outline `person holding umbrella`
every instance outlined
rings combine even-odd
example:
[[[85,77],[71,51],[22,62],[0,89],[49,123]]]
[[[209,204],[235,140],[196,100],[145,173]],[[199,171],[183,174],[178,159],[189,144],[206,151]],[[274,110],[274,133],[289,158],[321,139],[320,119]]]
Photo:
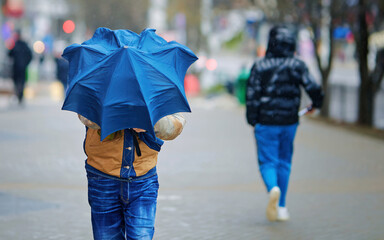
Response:
[[[84,147],[87,155],[86,165],[88,182],[88,197],[91,208],[92,222],[94,239],[153,239],[157,197],[159,185],[156,170],[158,151],[150,148],[145,141],[140,139],[139,134],[145,134],[145,130],[137,128],[122,130],[111,134],[105,141],[100,141],[100,127],[95,123],[78,114],[80,120],[87,128]],[[163,140],[173,140],[181,133],[186,122],[182,114],[176,113],[162,118],[156,124],[154,128],[157,136]],[[124,172],[134,177],[123,178]],[[131,164],[127,158],[134,158]]]
[[[190,112],[184,89],[184,79],[187,69],[198,58],[187,47],[175,42],[168,42],[156,35],[154,29],[146,29],[139,35],[128,30],[112,30],[105,28],[98,28],[91,39],[81,44],[74,44],[66,48],[63,55],[69,62],[68,86],[64,103],[62,109],[77,113],[81,121],[86,127],[86,136],[84,142],[84,149],[87,156],[85,167],[87,172],[88,186],[88,200],[91,207],[91,215],[94,240],[111,239],[119,240],[128,239],[136,239],[145,240],[153,238],[157,198],[159,185],[156,168],[158,154],[165,140],[174,140],[181,132],[186,122],[180,112]]]
[[[289,214],[286,205],[286,196],[291,168],[291,164],[293,152],[293,144],[299,120],[298,112],[301,100],[301,92],[300,87],[303,87],[311,99],[313,108],[320,108],[322,104],[323,94],[321,87],[316,83],[310,74],[304,62],[294,56],[296,41],[292,31],[287,26],[275,26],[270,30],[268,46],[265,57],[255,62],[251,70],[251,74],[248,80],[247,86],[246,105],[246,117],[249,124],[254,127],[254,132],[257,146],[257,150],[259,169],[269,195],[269,201],[267,206],[266,215],[269,221],[285,221],[289,219]]]

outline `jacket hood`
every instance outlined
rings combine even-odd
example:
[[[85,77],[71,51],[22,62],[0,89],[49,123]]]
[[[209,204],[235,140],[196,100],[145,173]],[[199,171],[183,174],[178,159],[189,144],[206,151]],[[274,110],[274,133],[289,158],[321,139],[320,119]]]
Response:
[[[296,47],[296,40],[294,35],[293,32],[286,27],[282,26],[275,26],[270,30],[269,37],[268,47],[267,48],[266,57],[270,58],[275,57],[293,57]]]

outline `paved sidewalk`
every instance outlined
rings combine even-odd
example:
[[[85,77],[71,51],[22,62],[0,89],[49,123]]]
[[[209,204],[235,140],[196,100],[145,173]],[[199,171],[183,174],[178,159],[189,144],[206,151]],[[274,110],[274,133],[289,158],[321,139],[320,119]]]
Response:
[[[287,202],[291,215],[291,221],[284,223],[270,223],[265,219],[266,194],[258,172],[252,129],[246,125],[243,108],[237,106],[232,98],[224,96],[208,100],[200,98],[190,99],[193,114],[187,114],[187,124],[181,136],[174,141],[166,142],[160,154],[158,168],[160,185],[155,240],[195,240],[210,239],[214,240],[303,239],[384,239],[384,141],[365,136],[323,123],[303,118],[299,128],[295,146],[294,162]],[[13,105],[0,109],[0,240],[91,239],[90,210],[87,202],[86,181],[83,163],[85,156],[82,150],[84,130],[74,113],[60,111],[61,102],[54,102],[46,96],[29,100],[23,108]]]

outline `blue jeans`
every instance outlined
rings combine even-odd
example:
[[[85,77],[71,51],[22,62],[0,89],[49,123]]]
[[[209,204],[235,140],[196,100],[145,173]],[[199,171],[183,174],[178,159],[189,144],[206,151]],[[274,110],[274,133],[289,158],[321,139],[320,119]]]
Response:
[[[262,178],[268,191],[269,192],[273,187],[278,186],[281,191],[281,195],[278,206],[285,207],[286,203],[285,202],[291,168],[291,164],[293,152],[293,144],[298,124],[297,123],[290,125],[282,125],[278,126],[274,125],[267,125],[257,124],[255,127],[255,134],[257,149],[259,167]]]
[[[159,187],[157,174],[147,177],[130,180],[119,180],[98,175],[91,172],[87,171],[88,185],[88,200],[91,207],[91,214],[94,240],[115,240],[136,239],[145,240],[153,238],[158,190]]]

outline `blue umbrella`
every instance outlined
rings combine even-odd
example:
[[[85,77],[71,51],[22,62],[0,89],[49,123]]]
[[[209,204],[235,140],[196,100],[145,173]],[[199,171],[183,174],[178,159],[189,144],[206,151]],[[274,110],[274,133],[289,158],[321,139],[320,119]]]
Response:
[[[101,128],[101,139],[119,130],[133,128],[140,128],[145,130],[155,139],[153,127],[158,120],[164,116],[178,112],[191,112],[184,90],[184,78],[188,68],[197,58],[190,49],[174,41],[168,42],[156,34],[154,29],[145,29],[140,35],[128,30],[112,30],[105,28],[98,28],[92,38],[80,44],[73,44],[65,49],[63,55],[69,62],[68,86],[64,103],[62,109],[75,112],[98,124]]]

